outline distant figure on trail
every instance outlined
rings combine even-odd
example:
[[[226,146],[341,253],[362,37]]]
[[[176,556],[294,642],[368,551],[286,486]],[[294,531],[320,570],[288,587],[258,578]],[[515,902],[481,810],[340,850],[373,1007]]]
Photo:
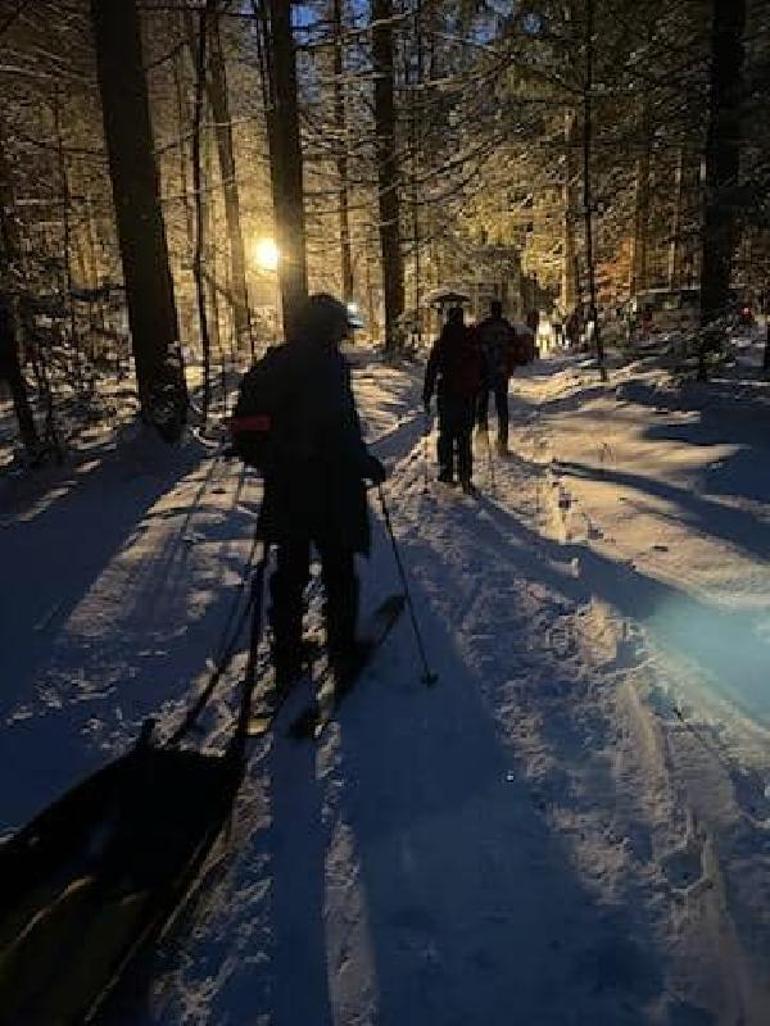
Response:
[[[362,652],[356,637],[359,593],[354,554],[369,554],[370,537],[365,480],[380,484],[387,474],[381,462],[365,447],[350,382],[350,367],[338,347],[356,325],[344,303],[322,292],[306,300],[293,338],[273,348],[245,375],[231,426],[236,449],[248,463],[258,466],[264,476],[264,494],[257,530],[263,541],[277,545],[277,567],[270,580],[271,605],[270,616],[274,639],[273,656],[277,689],[290,686],[303,672],[303,593],[308,581],[312,545],[320,556],[325,594],[325,622],[329,659],[339,685],[355,673]]]
[[[570,314],[567,319],[565,330],[568,344],[571,348],[576,348],[579,342],[581,329],[581,318],[579,310],[576,306]]]
[[[439,468],[438,481],[454,485],[455,455],[456,448],[458,478],[465,494],[473,494],[471,440],[477,399],[482,380],[483,359],[475,333],[465,325],[462,307],[454,307],[449,310],[446,324],[432,348],[426,369],[423,396],[425,411],[429,413],[431,400],[435,391],[437,395],[438,421],[439,431],[437,449]]]
[[[497,450],[499,455],[506,455],[508,451],[509,418],[508,403],[509,382],[515,367],[520,362],[516,331],[502,313],[502,303],[498,300],[493,300],[490,305],[490,315],[477,325],[477,332],[483,358],[483,376],[478,401],[478,434],[489,446],[488,421],[489,393],[493,392],[497,416]]]
[[[560,348],[563,344],[563,326],[561,313],[558,308],[555,307],[552,314],[551,319],[552,330],[553,334],[554,346]]]

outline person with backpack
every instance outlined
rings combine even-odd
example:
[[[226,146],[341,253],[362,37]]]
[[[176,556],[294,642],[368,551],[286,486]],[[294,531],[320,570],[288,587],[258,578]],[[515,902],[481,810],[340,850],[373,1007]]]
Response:
[[[519,349],[516,331],[502,313],[502,303],[498,300],[492,300],[490,307],[490,315],[477,325],[477,333],[484,360],[484,376],[478,398],[478,432],[481,439],[489,446],[488,423],[489,393],[493,392],[497,415],[497,450],[499,455],[506,455],[508,451],[509,418],[508,403],[509,382],[516,365],[523,361]]]
[[[365,482],[383,483],[386,468],[366,449],[351,387],[349,364],[338,348],[356,324],[344,303],[325,293],[309,296],[298,318],[296,329],[286,343],[272,348],[244,377],[230,427],[236,452],[262,472],[265,488],[257,528],[258,537],[277,548],[276,568],[270,579],[271,606],[269,614],[273,635],[273,657],[277,689],[288,687],[302,675],[304,591],[309,579],[311,548],[320,556],[325,597],[325,625],[329,659],[339,687],[355,673],[363,651],[356,635],[359,589],[355,565],[355,554],[369,554],[370,535]]]
[[[458,478],[465,494],[475,494],[475,489],[472,483],[472,460],[471,439],[475,414],[475,406],[482,379],[482,357],[475,334],[465,325],[462,307],[454,307],[449,310],[447,321],[429,356],[424,383],[423,398],[426,414],[430,414],[430,404],[435,390],[437,397],[438,421],[438,440],[437,449],[439,468],[438,481],[454,485],[455,452],[456,448]]]

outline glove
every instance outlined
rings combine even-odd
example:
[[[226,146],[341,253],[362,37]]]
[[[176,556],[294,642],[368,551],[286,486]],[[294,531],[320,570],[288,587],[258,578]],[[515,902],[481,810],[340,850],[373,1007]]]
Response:
[[[387,471],[383,463],[375,456],[369,453],[364,476],[370,480],[376,485],[382,484],[385,480],[387,476]]]

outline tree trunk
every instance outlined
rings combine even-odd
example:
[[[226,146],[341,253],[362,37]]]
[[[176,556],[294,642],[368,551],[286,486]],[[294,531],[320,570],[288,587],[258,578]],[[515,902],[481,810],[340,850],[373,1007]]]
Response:
[[[261,58],[267,122],[276,240],[279,253],[278,275],[285,337],[290,338],[295,334],[298,314],[307,295],[307,281],[302,152],[300,139],[295,46],[291,22],[291,5],[282,0],[252,0],[252,6],[261,35]]]
[[[371,259],[368,247],[364,260],[366,303],[367,315],[366,319],[367,323],[367,329],[370,339],[375,339],[379,333],[379,326],[377,318],[377,306],[375,302],[374,289],[372,278]]]
[[[96,47],[97,67],[120,251],[123,269],[139,396],[144,417],[168,440],[178,439],[186,416],[187,394],[178,342],[178,326],[166,237],[159,197],[159,177],[153,154],[153,143],[146,82],[143,67],[139,18],[135,0],[90,0]]]
[[[634,201],[634,218],[632,242],[630,292],[634,296],[648,287],[648,242],[650,203],[650,179],[651,147],[649,109],[645,99],[640,120],[641,134],[640,149],[636,159]]]
[[[38,436],[19,359],[15,318],[9,302],[6,310],[2,309],[6,301],[0,296],[0,380],[5,379],[10,389],[20,436],[25,447],[30,454],[34,454],[38,445]]]
[[[701,327],[705,328],[724,315],[728,307],[732,260],[737,238],[737,217],[735,195],[738,184],[741,141],[740,113],[744,56],[743,37],[746,13],[745,0],[713,0],[709,107],[705,157],[705,200],[701,279]],[[706,354],[710,344],[709,333],[704,333],[699,350],[699,378],[704,379],[706,375]]]
[[[177,122],[177,146],[179,166],[179,184],[184,212],[185,234],[188,250],[182,262],[186,263],[192,253],[194,246],[194,216],[188,189],[187,156],[187,136],[190,120],[186,100],[184,74],[184,55],[182,50],[177,50],[173,58],[172,68],[173,72]],[[194,47],[194,33],[190,34],[189,12],[184,12],[184,29],[189,45]],[[193,64],[195,60],[194,49],[191,51]]]
[[[404,307],[403,261],[401,252],[398,177],[395,130],[396,126],[394,99],[394,66],[392,28],[393,8],[392,0],[372,0],[372,47],[375,76],[374,94],[377,172],[378,176],[379,220],[385,317],[385,345],[387,350],[394,351],[397,338],[397,323]]]
[[[82,394],[84,387],[82,357],[73,297],[71,192],[62,129],[62,98],[58,84],[54,91],[54,125],[61,192],[61,199],[63,271],[62,291],[66,296],[70,334],[70,347],[72,382],[77,392]]]
[[[223,183],[223,190],[230,256],[230,285],[232,297],[234,326],[240,348],[248,344],[250,339],[250,321],[245,271],[245,255],[240,213],[240,205],[233,146],[232,126],[230,113],[225,63],[221,43],[218,18],[214,15],[210,24],[211,43],[207,83],[209,100],[213,112],[220,170]]]
[[[684,149],[680,146],[678,150],[674,172],[674,205],[669,246],[668,265],[668,289],[674,289],[680,287],[681,270],[680,243],[682,228],[682,210],[684,191]]]
[[[220,289],[218,275],[216,235],[216,207],[212,193],[204,205],[204,226],[203,230],[204,250],[202,263],[205,270],[204,276],[208,300],[208,308],[212,312],[209,321],[209,330],[212,353],[223,352],[222,334],[220,318],[219,297],[221,292],[230,300],[231,294],[228,288]],[[203,174],[204,182],[212,182],[214,173],[214,145],[210,138],[206,138],[203,162]],[[234,310],[231,303],[230,311]]]
[[[7,164],[3,127],[0,121],[0,378],[5,378],[10,387],[21,439],[28,451],[33,452],[38,444],[38,436],[19,359],[17,325],[12,302],[9,293],[21,269],[21,249],[14,212],[15,200],[10,168]]]
[[[572,313],[578,303],[578,286],[576,271],[575,215],[578,205],[575,198],[575,181],[578,175],[576,155],[576,127],[577,119],[575,111],[571,110],[565,114],[564,132],[565,152],[565,177],[563,187],[563,241],[561,302],[565,319]]]
[[[593,341],[596,352],[601,379],[607,381],[605,357],[598,316],[593,238],[593,203],[591,183],[592,111],[594,41],[594,0],[586,0],[584,111],[583,142],[583,202],[585,222],[586,265],[588,277],[590,304],[589,319],[593,325]]]
[[[421,0],[416,0],[414,10],[414,34],[416,50],[416,65],[414,79],[415,88],[412,98],[411,137],[412,155],[412,180],[411,184],[412,218],[412,230],[414,254],[413,272],[414,276],[414,325],[416,332],[418,346],[422,340],[421,295],[421,233],[418,177],[420,158],[422,151],[422,114],[421,110],[422,98],[421,88],[424,75],[424,59],[422,9]]]
[[[337,140],[337,154],[336,161],[339,184],[339,211],[341,276],[343,299],[347,302],[352,301],[354,288],[351,252],[348,199],[347,125],[343,82],[344,68],[342,33],[343,28],[342,9],[342,0],[332,0],[332,15],[334,38],[333,76],[334,80],[334,121]]]
[[[202,414],[204,422],[207,420],[211,398],[211,344],[204,277],[204,258],[207,197],[203,193],[203,170],[201,148],[201,128],[204,100],[208,30],[214,0],[206,0],[206,6],[199,13],[197,44],[195,48],[195,87],[192,138],[192,159],[195,224],[195,243],[193,255],[193,275],[195,284],[203,362],[203,385]]]

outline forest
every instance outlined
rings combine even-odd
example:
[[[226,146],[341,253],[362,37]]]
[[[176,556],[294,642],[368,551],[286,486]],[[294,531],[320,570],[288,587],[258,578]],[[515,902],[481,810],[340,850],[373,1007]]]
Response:
[[[769,0],[0,0],[0,1026],[766,1026],[770,1021],[770,6]]]
[[[496,293],[519,318],[533,309],[564,323],[577,310],[604,372],[604,337],[613,345],[624,306],[650,289],[701,290],[691,343],[700,377],[706,377],[736,303],[765,309],[770,269],[770,13],[762,0],[573,0],[515,3],[504,0],[289,0],[121,1],[4,0],[0,6],[0,189],[3,376],[15,404],[15,435],[35,460],[59,457],[80,420],[114,416],[116,384],[130,382],[143,416],[173,440],[187,421],[200,425],[226,410],[228,378],[279,336],[306,290],[330,292],[359,307],[369,336],[392,354],[425,341],[435,327],[430,300],[436,289],[461,282],[478,303]]]

